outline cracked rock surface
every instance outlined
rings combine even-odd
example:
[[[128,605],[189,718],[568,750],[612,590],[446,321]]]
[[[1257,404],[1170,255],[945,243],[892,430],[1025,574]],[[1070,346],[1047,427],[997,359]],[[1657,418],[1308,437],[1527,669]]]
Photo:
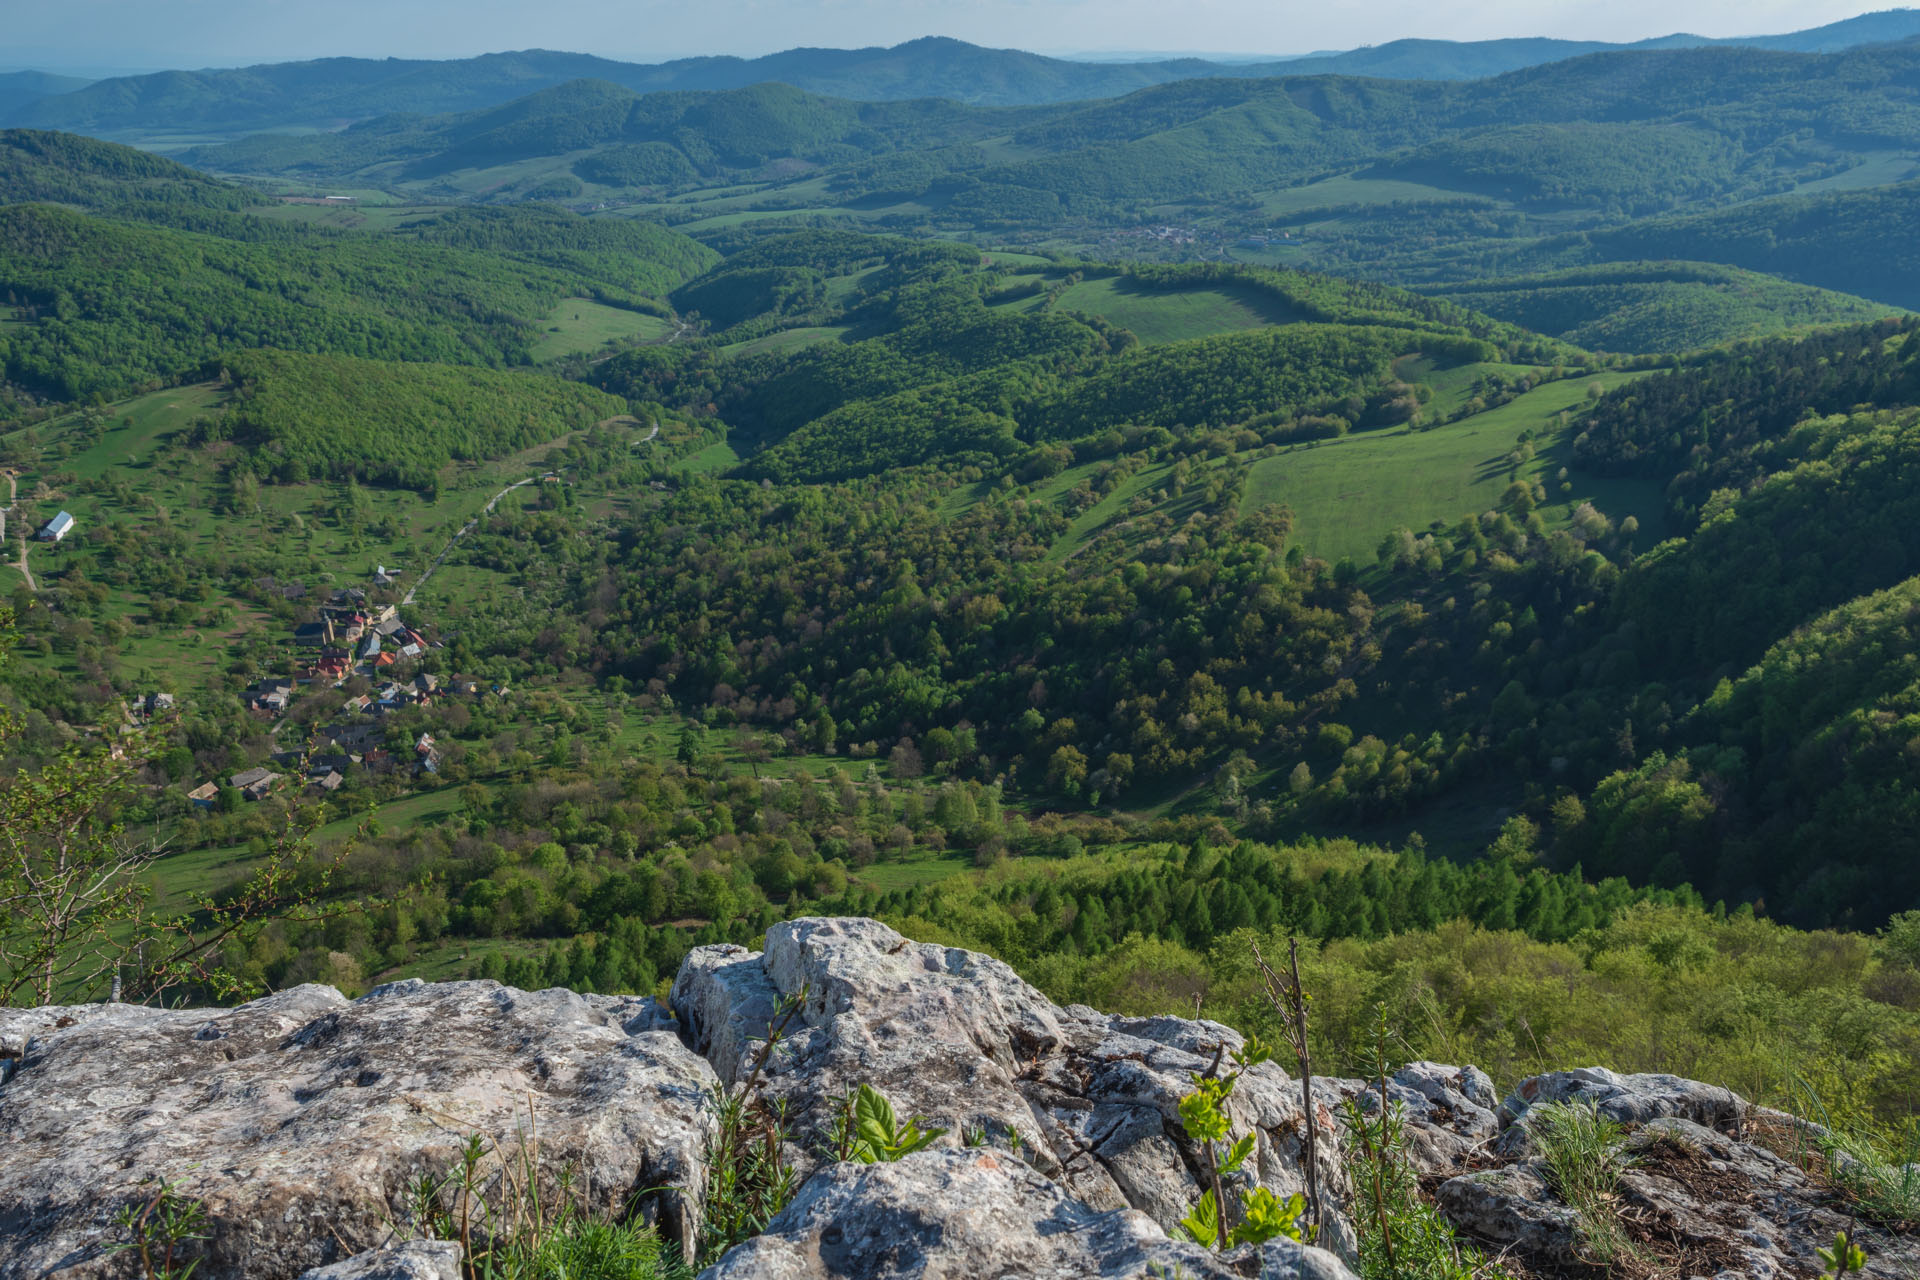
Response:
[[[1022,1159],[1094,1211],[1134,1209],[1171,1231],[1201,1194],[1190,1149],[1176,1111],[1194,1073],[1206,1071],[1244,1043],[1238,1033],[1218,1023],[1172,1018],[1125,1018],[1078,1006],[1058,1007],[998,960],[962,950],[909,941],[885,925],[866,919],[801,919],[771,927],[763,954],[732,947],[706,947],[687,957],[670,998],[692,1041],[728,1080],[750,1072],[779,1001],[805,992],[805,1001],[764,1072],[767,1093],[791,1103],[804,1135],[818,1134],[847,1090],[867,1082],[887,1094],[901,1115],[920,1115],[949,1131],[940,1144],[957,1147],[971,1133],[1006,1151],[1017,1132]],[[1270,1061],[1245,1072],[1230,1103],[1236,1133],[1255,1130],[1257,1180],[1282,1198],[1304,1189],[1302,1100],[1299,1083]],[[1328,1216],[1318,1243],[1351,1258],[1356,1240],[1344,1211],[1346,1178],[1335,1155],[1337,1127],[1325,1101],[1315,1097]]]
[[[0,1013],[0,1053],[17,1054],[0,1098],[0,1280],[122,1275],[129,1259],[107,1255],[114,1212],[151,1194],[150,1178],[165,1178],[204,1202],[211,1222],[209,1253],[196,1278],[286,1279],[385,1243],[404,1210],[409,1181],[447,1172],[470,1134],[482,1134],[509,1158],[535,1140],[544,1166],[576,1170],[576,1187],[598,1211],[618,1212],[636,1190],[671,1183],[697,1186],[711,1069],[669,1030],[652,1000],[517,991],[489,982],[430,984],[414,981],[383,987],[354,1002],[328,987],[303,986],[232,1009],[171,1011],[119,1004]],[[675,1201],[665,1206],[668,1234],[690,1230]]]
[[[1282,1241],[1223,1254],[1170,1240],[1154,1221],[1136,1210],[1096,1211],[1070,1197],[1063,1187],[1005,1152],[946,1148],[921,1151],[892,1164],[831,1166],[813,1178],[762,1235],[736,1248],[702,1276],[702,1280],[906,1280],[910,1278],[1112,1277],[1185,1276],[1193,1280],[1352,1280],[1352,1273],[1330,1253]]]

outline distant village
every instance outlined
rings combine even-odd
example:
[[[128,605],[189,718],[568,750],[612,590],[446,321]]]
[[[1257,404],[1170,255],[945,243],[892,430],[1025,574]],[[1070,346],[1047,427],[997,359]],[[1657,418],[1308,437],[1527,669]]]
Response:
[[[448,700],[505,696],[504,686],[416,669],[429,650],[445,647],[402,619],[397,604],[373,602],[372,595],[398,586],[400,573],[382,566],[375,571],[370,588],[336,588],[316,607],[314,620],[296,625],[291,637],[295,658],[290,674],[260,678],[242,692],[247,708],[263,720],[279,723],[305,691],[342,686],[359,677],[369,689],[346,700],[337,722],[315,726],[302,746],[274,753],[269,764],[198,783],[186,795],[199,810],[219,809],[229,789],[240,801],[255,802],[296,787],[321,798],[338,792],[356,772],[387,777],[403,770],[414,776],[438,774],[442,751],[430,733],[419,733],[408,752],[390,747],[385,719],[396,711]],[[161,718],[171,712],[175,702],[170,694],[156,693],[137,700],[129,709],[131,720]],[[305,585],[261,579],[254,586],[297,602],[308,598]]]

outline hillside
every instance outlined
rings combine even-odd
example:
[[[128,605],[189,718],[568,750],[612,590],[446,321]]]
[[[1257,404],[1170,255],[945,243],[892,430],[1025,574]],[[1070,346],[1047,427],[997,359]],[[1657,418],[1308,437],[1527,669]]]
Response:
[[[1018,1179],[979,1249],[943,1226],[938,1247],[969,1275],[1051,1204],[1026,1256],[1063,1272],[1107,1265],[1101,1231],[1054,1231],[1081,1197],[1127,1216],[1126,1253],[1228,1280],[1216,1252],[1160,1239],[1199,1192],[1168,1121],[1233,1035],[1301,1036],[1326,1103],[1399,1087],[1418,1136],[1368,1154],[1341,1145],[1368,1111],[1315,1129],[1329,1189],[1405,1178],[1393,1220],[1329,1199],[1315,1249],[1275,1238],[1229,1258],[1380,1280],[1386,1229],[1491,1277],[1570,1273],[1610,1231],[1676,1273],[1807,1269],[1807,1225],[1850,1222],[1888,1280],[1912,1264],[1908,1177],[1920,965],[1914,670],[1920,666],[1920,321],[1872,303],[1709,261],[1498,267],[1596,243],[1598,229],[1489,256],[1480,279],[1409,288],[1271,263],[1109,261],[762,217],[681,231],[537,203],[235,202],[236,189],[113,145],[35,133],[11,138],[16,202],[0,204],[0,469],[0,905],[24,877],[88,867],[92,928],[0,928],[0,1122],[67,1125],[0,1169],[0,1204],[42,1204],[0,1261],[60,1256],[97,1223],[93,1189],[164,1171],[219,1224],[253,1223],[321,1173],[328,1229],[223,1226],[187,1243],[204,1272],[300,1279],[388,1219],[401,1168],[457,1168],[464,1128],[540,1122],[540,1151],[574,1171],[601,1160],[540,1248],[621,1246],[668,1279],[676,1250],[750,1280],[772,1253],[839,1280],[848,1271],[780,1216],[865,1201],[873,1179],[917,1187],[913,1223],[970,1203],[940,1179]],[[779,149],[909,146],[985,108],[816,101],[788,89],[657,101],[586,85],[576,126],[608,157],[646,167],[702,138],[764,162]],[[716,1100],[687,1081],[741,1079],[742,1027],[804,984],[846,996],[833,1018],[791,1005],[796,1047],[754,1072],[765,1115],[814,1156],[744,1216],[668,1194],[713,1160]],[[1580,1218],[1511,1146],[1539,1140],[1509,1118],[1562,1093],[1621,1108],[1619,1187],[1694,1215],[1738,1192],[1765,1198],[1740,1229],[1673,1236],[1600,1206]],[[831,1102],[866,1084],[945,1133],[901,1160],[838,1161]],[[217,1135],[259,1096],[280,1099],[279,1150],[237,1182]],[[165,1141],[115,1112],[17,1101],[102,1095],[108,1079],[173,1100]],[[550,107],[480,115],[463,141],[495,156],[565,122]],[[1229,1078],[1283,1117],[1299,1087],[1249,1059]],[[1296,962],[1311,1024],[1281,1010],[1254,957]],[[1122,129],[1109,103],[1028,121],[1065,139]],[[1154,92],[1162,113],[1204,123],[1220,85]],[[505,1043],[544,1083],[485,1103]],[[624,130],[650,109],[675,124],[659,137],[603,143],[596,103]],[[406,1202],[422,1237],[461,1235],[416,1183]],[[1299,1126],[1278,1124],[1258,1176],[1276,1178]],[[250,1087],[178,1091],[209,1069]],[[418,1118],[443,1086],[459,1122]],[[1498,1224],[1549,1211],[1558,1236]],[[468,1232],[489,1265],[517,1243]],[[1319,106],[1340,121],[1385,97]],[[409,1249],[452,1267],[449,1239]]]
[[[1624,262],[1526,277],[1473,281],[1435,288],[1435,295],[1590,350],[1651,353],[1709,346],[1799,329],[1858,322],[1892,314],[1892,307],[1742,269],[1664,260],[1657,263]]]
[[[864,103],[767,85],[725,93],[638,93],[604,81],[577,81],[462,116],[385,116],[333,134],[258,137],[185,155],[212,172],[387,189],[408,200],[562,201],[584,211],[657,220],[710,236],[748,221],[832,219],[851,227],[982,238],[1089,258],[1234,258],[1262,265],[1304,266],[1429,287],[1611,262],[1676,259],[1736,266],[1898,306],[1912,297],[1908,271],[1868,245],[1893,213],[1919,137],[1915,48],[1883,46],[1830,55],[1715,47],[1603,53],[1469,83],[1297,75],[1187,80],[1109,100],[995,110],[952,102]],[[1697,292],[1674,305],[1701,307],[1700,336],[1685,338],[1683,321],[1631,342],[1686,346],[1791,327],[1805,299],[1765,290],[1754,305],[1779,317],[1743,326]],[[1842,233],[1816,252],[1767,248],[1836,227]]]
[[[0,72],[0,119],[11,119],[39,100],[85,89],[91,81],[83,78],[29,70],[23,71]]]
[[[185,166],[126,147],[69,134],[24,130],[0,130],[0,204],[43,203],[71,205],[92,210],[137,214],[144,209],[163,214],[180,205],[195,209],[238,210],[256,203],[258,197]]]
[[[1111,97],[1186,79],[1332,74],[1415,80],[1472,80],[1600,52],[1716,45],[1824,54],[1920,36],[1920,13],[1893,9],[1790,34],[1721,40],[1679,35],[1627,44],[1547,39],[1504,39],[1475,42],[1396,40],[1345,53],[1222,65],[1195,58],[1123,62],[1074,61],[929,37],[888,48],[838,49],[798,48],[757,58],[697,57],[650,65],[630,64],[584,54],[529,50],[451,61],[337,58],[207,71],[171,71],[92,83],[24,71],[0,80],[0,123],[117,138],[206,134],[242,135],[291,126],[329,128],[390,113],[439,114],[480,110],[576,79],[597,79],[642,93],[730,91],[764,83],[782,83],[814,94],[870,101],[940,98],[986,106],[1022,106]]]
[[[129,148],[56,134],[0,134],[0,291],[8,305],[0,331],[0,368],[12,390],[64,400],[150,387],[202,374],[227,352],[261,345],[380,358],[505,365],[529,362],[541,325],[563,299],[584,298],[657,316],[668,309],[658,298],[715,262],[715,254],[676,232],[645,223],[592,223],[552,209],[430,211],[383,234],[342,233],[269,218],[251,194]],[[143,281],[139,290],[121,287],[131,275]]]

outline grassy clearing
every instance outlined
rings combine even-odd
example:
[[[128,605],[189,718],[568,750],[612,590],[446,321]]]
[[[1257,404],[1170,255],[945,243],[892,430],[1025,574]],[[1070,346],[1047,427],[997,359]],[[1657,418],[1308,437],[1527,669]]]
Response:
[[[1915,177],[1916,167],[1914,154],[1904,151],[1869,152],[1861,163],[1838,174],[1795,187],[1795,194],[1804,194],[1856,190],[1893,184]]]
[[[1246,289],[1210,288],[1176,291],[1145,289],[1122,277],[1085,281],[1063,292],[1057,304],[1058,309],[1099,315],[1114,324],[1131,330],[1146,344],[1162,344],[1299,321],[1302,317]]]
[[[695,474],[722,471],[737,465],[740,460],[738,455],[729,444],[723,442],[711,445],[680,460],[673,465],[673,471]]]
[[[1343,176],[1266,194],[1261,201],[1262,212],[1269,216],[1285,216],[1307,210],[1347,205],[1388,204],[1397,201],[1465,200],[1472,198],[1459,191],[1410,181]]]
[[[1394,365],[1395,376],[1408,383],[1424,383],[1435,392],[1425,411],[1427,417],[1447,417],[1459,411],[1471,396],[1474,383],[1490,374],[1510,378],[1529,376],[1538,372],[1534,367],[1497,362],[1478,362],[1441,367],[1425,356],[1402,357]]]
[[[595,351],[614,342],[633,339],[655,340],[673,333],[673,323],[665,318],[605,305],[589,299],[572,298],[562,300],[541,324],[545,332],[531,350],[535,360],[548,360],[575,353]]]
[[[858,870],[854,875],[861,884],[875,891],[884,893],[911,889],[934,884],[970,871],[973,865],[967,856],[952,855],[894,863],[877,863]]]
[[[749,356],[769,352],[782,353],[824,343],[841,341],[851,331],[849,326],[812,326],[785,330],[759,338],[728,345],[719,349],[719,354],[726,356]]]
[[[1040,255],[1007,250],[994,249],[983,252],[988,267],[1026,267],[1030,266],[1045,267],[1052,265],[1052,260]]]
[[[1058,564],[1085,547],[1101,529],[1122,512],[1136,495],[1162,481],[1171,469],[1167,466],[1147,467],[1128,479],[1093,506],[1075,518],[1066,532],[1049,551],[1045,563]]]
[[[1435,520],[1448,521],[1496,506],[1510,479],[1506,457],[1522,430],[1544,431],[1535,459],[1519,468],[1520,476],[1548,483],[1549,505],[1542,510],[1548,524],[1565,523],[1579,502],[1590,501],[1616,520],[1632,514],[1648,529],[1657,528],[1662,504],[1656,487],[1641,482],[1599,479],[1570,472],[1573,494],[1557,494],[1557,473],[1570,462],[1573,428],[1556,429],[1557,414],[1582,404],[1592,381],[1611,388],[1632,375],[1613,373],[1549,383],[1484,414],[1426,432],[1371,432],[1295,447],[1253,465],[1243,510],[1284,503],[1294,511],[1293,540],[1318,557],[1370,560],[1381,535],[1398,526],[1420,529]]]

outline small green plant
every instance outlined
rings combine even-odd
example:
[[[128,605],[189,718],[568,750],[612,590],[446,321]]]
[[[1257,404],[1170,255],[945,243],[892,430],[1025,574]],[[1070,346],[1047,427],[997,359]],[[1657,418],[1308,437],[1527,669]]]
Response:
[[[1342,1103],[1343,1121],[1348,1134],[1348,1170],[1355,1194],[1353,1219],[1359,1239],[1359,1272],[1364,1280],[1507,1280],[1508,1273],[1477,1250],[1458,1241],[1451,1223],[1421,1196],[1416,1170],[1408,1157],[1403,1106],[1387,1096],[1386,1024],[1383,1008],[1366,1064],[1376,1087],[1371,1109],[1352,1096]]]
[[[1797,1075],[1793,1081],[1795,1111],[1807,1122],[1791,1126],[1792,1141],[1786,1154],[1804,1169],[1818,1172],[1865,1218],[1891,1230],[1904,1231],[1920,1225],[1920,1121],[1910,1117],[1897,1130],[1878,1129],[1852,1118],[1835,1118],[1812,1085]]]
[[[1862,1217],[1895,1231],[1911,1230],[1920,1223],[1920,1138],[1911,1130],[1902,1141],[1860,1133],[1829,1131],[1819,1142],[1826,1165],[1826,1176]]]
[[[1260,973],[1267,1000],[1280,1020],[1284,1035],[1296,1057],[1302,1094],[1303,1169],[1308,1213],[1308,1230],[1316,1233],[1322,1220],[1319,1173],[1317,1108],[1312,1095],[1312,1067],[1308,1029],[1310,999],[1300,978],[1298,938],[1289,938],[1287,975],[1280,975],[1268,964],[1256,942],[1251,944],[1251,954]]]
[[[922,1117],[910,1118],[905,1125],[900,1124],[890,1100],[870,1085],[864,1083],[845,1096],[828,1133],[830,1152],[836,1159],[861,1163],[892,1162],[928,1146],[949,1131],[942,1128],[922,1128]],[[985,1145],[985,1130],[976,1127],[968,1136],[970,1146]]]
[[[1619,1177],[1631,1163],[1621,1150],[1622,1126],[1601,1114],[1591,1098],[1535,1106],[1528,1116],[1528,1133],[1545,1165],[1547,1176],[1557,1193],[1577,1213],[1589,1251],[1602,1264],[1632,1253],[1632,1247],[1613,1203]]]
[[[429,1238],[460,1241],[463,1280],[683,1280],[690,1274],[673,1247],[662,1242],[654,1229],[630,1214],[627,1221],[608,1221],[585,1212],[574,1193],[571,1173],[562,1172],[548,1189],[542,1188],[537,1141],[528,1125],[511,1156],[481,1134],[470,1135],[449,1173],[417,1179],[410,1192],[413,1227]]]
[[[792,1135],[791,1117],[784,1101],[770,1104],[759,1091],[766,1065],[805,1004],[808,993],[804,987],[778,1004],[767,1037],[762,1043],[745,1078],[735,1087],[713,1086],[716,1125],[704,1148],[704,1161],[708,1174],[701,1206],[698,1266],[709,1265],[738,1243],[762,1232],[768,1222],[790,1202],[798,1187],[798,1176],[786,1160],[785,1148]]]
[[[1867,1254],[1853,1242],[1851,1229],[1836,1234],[1831,1248],[1818,1248],[1817,1253],[1824,1270],[1823,1275],[1831,1280],[1838,1280],[1850,1273],[1863,1270],[1869,1260]]]
[[[193,1243],[207,1239],[208,1221],[204,1205],[196,1198],[181,1194],[168,1179],[148,1179],[156,1188],[144,1202],[123,1207],[112,1222],[127,1238],[110,1249],[114,1253],[137,1252],[143,1280],[190,1280],[201,1259],[182,1256]]]
[[[1235,1070],[1223,1076],[1218,1073],[1218,1062],[1206,1073],[1193,1075],[1194,1090],[1179,1101],[1179,1112],[1186,1134],[1197,1145],[1208,1184],[1180,1225],[1197,1244],[1222,1250],[1248,1243],[1262,1243],[1283,1236],[1299,1242],[1306,1236],[1300,1221],[1306,1206],[1305,1197],[1297,1193],[1283,1202],[1268,1189],[1256,1185],[1239,1196],[1239,1222],[1232,1222],[1232,1205],[1227,1192],[1229,1181],[1250,1178],[1244,1170],[1256,1147],[1256,1134],[1251,1131],[1234,1140],[1226,1106],[1243,1071],[1272,1057],[1270,1051],[1255,1038],[1233,1054]]]

